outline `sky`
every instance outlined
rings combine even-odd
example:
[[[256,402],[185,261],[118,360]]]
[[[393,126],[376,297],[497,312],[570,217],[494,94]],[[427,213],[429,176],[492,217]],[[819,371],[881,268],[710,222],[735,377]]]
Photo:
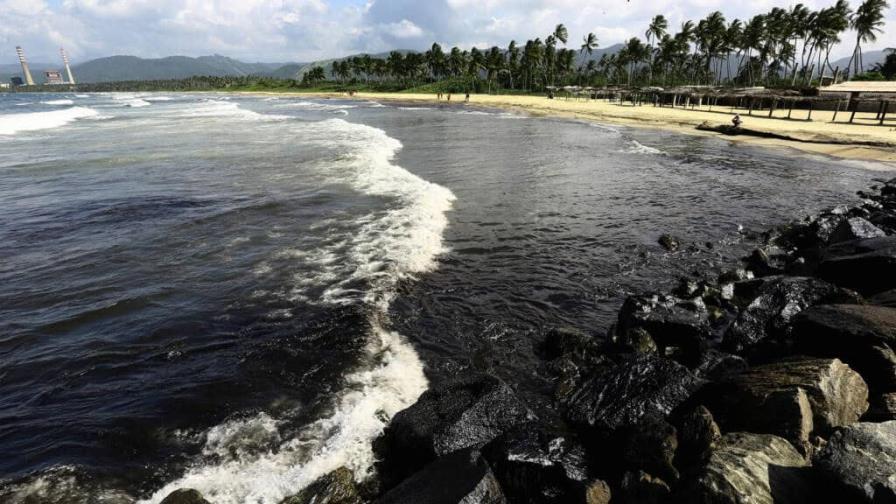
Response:
[[[30,62],[52,62],[58,60],[59,46],[64,47],[74,62],[121,54],[149,57],[220,54],[247,61],[280,62],[307,62],[359,53],[377,53],[395,49],[425,49],[435,41],[444,46],[476,47],[505,46],[512,38],[520,42],[537,36],[544,38],[559,23],[565,23],[570,33],[569,47],[578,48],[585,33],[594,32],[603,48],[643,34],[652,16],[663,13],[675,29],[686,19],[698,19],[718,9],[729,19],[744,19],[775,7],[789,8],[797,2],[766,0],[737,1],[723,0],[304,0],[0,0],[0,63],[16,63],[15,45],[23,46]],[[872,49],[896,46],[896,8],[887,11],[887,27],[876,43],[866,46]],[[835,0],[802,0],[813,10],[833,4]],[[848,56],[853,46],[848,41],[835,50],[835,56]],[[853,40],[853,35],[847,34],[843,40]],[[849,0],[855,8],[860,0]]]

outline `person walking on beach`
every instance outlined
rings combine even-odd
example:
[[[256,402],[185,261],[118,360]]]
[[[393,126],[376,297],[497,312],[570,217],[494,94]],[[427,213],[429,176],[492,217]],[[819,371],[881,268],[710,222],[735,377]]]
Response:
[[[450,102],[451,100],[451,93],[448,93],[447,96],[447,101]]]
[[[468,91],[465,96],[465,102],[469,102],[470,100],[470,94]]]
[[[735,128],[739,128],[742,123],[742,120],[739,114],[737,114],[732,118],[732,123]]]

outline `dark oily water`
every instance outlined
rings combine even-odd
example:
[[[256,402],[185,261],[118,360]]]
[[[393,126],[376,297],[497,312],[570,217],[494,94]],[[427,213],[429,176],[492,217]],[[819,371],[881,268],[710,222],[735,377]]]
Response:
[[[764,228],[845,200],[883,174],[862,168],[882,168],[735,145],[719,140],[535,118],[472,109],[386,106],[364,102],[195,95],[18,95],[0,95],[0,430],[1,500],[21,503],[30,494],[49,502],[158,502],[174,488],[195,487],[216,503],[277,503],[325,472],[347,464],[361,478],[371,463],[370,441],[394,413],[413,402],[430,380],[471,368],[495,371],[536,401],[545,388],[531,350],[543,327],[568,324],[599,334],[610,325],[625,294],[671,284],[679,275],[725,267],[752,245],[738,230]],[[696,245],[677,254],[663,253],[654,242],[665,231]]]

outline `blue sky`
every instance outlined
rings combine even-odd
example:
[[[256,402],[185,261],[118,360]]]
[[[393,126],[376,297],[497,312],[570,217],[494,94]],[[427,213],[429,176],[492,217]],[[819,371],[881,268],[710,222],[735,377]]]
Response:
[[[133,0],[0,0],[0,63],[15,63],[15,45],[22,45],[31,61],[50,62],[58,60],[58,47],[64,46],[75,62],[108,55],[127,54],[145,57],[221,54],[249,61],[308,61],[363,52],[380,52],[395,48],[422,49],[437,41],[444,46],[485,47],[539,36],[543,38],[558,22],[566,24],[570,33],[570,45],[577,48],[583,35],[589,32],[597,33],[602,48],[643,33],[651,17],[659,12],[667,16],[674,28],[687,19],[697,19],[719,9],[729,18],[743,19],[776,6],[788,8],[797,2],[762,0],[735,3],[727,0],[603,0]],[[896,9],[888,10],[886,31],[871,48],[896,47]],[[803,0],[813,10],[832,4],[835,0]],[[834,54],[847,56],[853,45],[845,42]]]

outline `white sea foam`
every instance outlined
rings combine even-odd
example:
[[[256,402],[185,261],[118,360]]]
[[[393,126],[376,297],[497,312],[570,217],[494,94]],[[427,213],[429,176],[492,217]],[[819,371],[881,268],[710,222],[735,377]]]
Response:
[[[666,153],[664,151],[651,147],[642,144],[635,140],[631,140],[630,145],[625,152],[639,154],[659,155],[663,155]]]
[[[295,249],[282,252],[281,259],[290,257],[315,265],[320,274],[311,283],[296,279],[296,296],[307,296],[305,284],[330,285],[321,297],[309,301],[330,304],[362,301],[373,309],[371,316],[372,331],[360,364],[345,377],[343,391],[334,399],[330,412],[285,440],[280,428],[285,417],[275,418],[265,413],[219,425],[207,431],[203,459],[188,469],[182,477],[166,485],[145,502],[155,504],[177,488],[195,488],[216,504],[274,504],[302,489],[317,478],[343,465],[351,469],[359,480],[368,474],[374,460],[371,443],[394,414],[412,404],[427,387],[422,362],[402,336],[386,328],[385,318],[399,280],[434,269],[438,255],[444,251],[442,235],[448,223],[446,214],[455,198],[451,191],[417,176],[391,162],[402,144],[381,130],[336,119],[310,124],[298,124],[303,140],[331,146],[335,143],[344,150],[338,159],[320,164],[326,178],[345,184],[366,195],[383,197],[390,202],[390,210],[370,214],[356,222],[353,231],[311,251]],[[361,294],[348,285],[361,280],[369,287]],[[235,113],[219,104],[206,104],[218,112]],[[258,119],[244,114],[244,119]]]
[[[239,103],[214,99],[207,99],[181,109],[177,115],[184,117],[227,117],[248,120],[281,120],[290,119],[289,116],[282,115],[262,114],[240,107]]]
[[[85,107],[72,107],[67,109],[40,112],[0,115],[0,135],[13,135],[20,132],[51,129],[63,126],[78,119],[94,117],[99,115],[96,110]]]
[[[41,101],[42,105],[43,104],[55,106],[69,106],[74,104],[73,100],[69,99],[58,99],[56,100]]]
[[[278,104],[278,107],[291,108],[299,108],[320,111],[331,111],[336,110],[356,108],[356,105],[342,104],[330,104],[317,102],[301,101],[290,101]]]
[[[146,100],[139,98],[134,99],[125,101],[125,107],[137,108],[149,106],[152,104]]]
[[[143,96],[142,99],[149,102],[164,102],[171,101],[174,99],[168,96]]]

